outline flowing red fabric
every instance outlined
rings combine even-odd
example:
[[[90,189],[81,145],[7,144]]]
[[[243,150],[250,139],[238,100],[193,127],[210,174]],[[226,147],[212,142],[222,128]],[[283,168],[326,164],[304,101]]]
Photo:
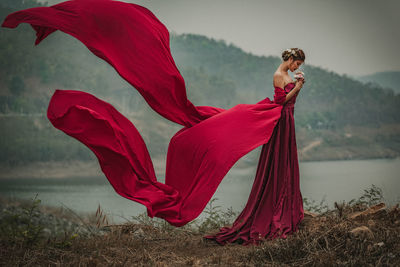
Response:
[[[259,244],[263,239],[285,238],[290,234],[297,231],[299,224],[304,217],[303,202],[300,189],[299,176],[299,170],[295,132],[294,113],[294,106],[298,93],[296,93],[284,106],[282,110],[282,115],[268,143],[263,145],[259,160],[255,178],[247,204],[241,213],[231,227],[223,227],[217,234],[205,236],[205,238],[214,240],[221,244],[240,242],[245,245],[252,244]],[[295,83],[289,83],[283,90],[277,86],[275,89],[275,102],[282,103],[286,98],[286,94],[294,88]]]
[[[50,34],[57,30],[67,33],[81,41],[93,53],[107,62],[142,95],[151,108],[165,118],[184,126],[171,138],[168,149],[165,183],[157,182],[152,162],[144,141],[134,125],[111,105],[85,92],[69,90],[56,90],[49,103],[47,115],[53,125],[83,143],[94,152],[105,175],[117,193],[124,197],[145,205],[149,216],[162,218],[176,226],[182,226],[196,218],[203,210],[223,178],[236,161],[255,148],[268,142],[281,116],[283,107],[281,101],[286,96],[282,88],[275,88],[275,103],[267,98],[255,104],[239,104],[227,110],[221,108],[208,106],[194,106],[187,98],[184,80],[176,66],[170,52],[168,30],[149,10],[138,5],[110,0],[75,0],[63,2],[49,7],[38,7],[15,12],[7,16],[2,27],[15,28],[21,23],[29,23],[36,32],[38,44]]]

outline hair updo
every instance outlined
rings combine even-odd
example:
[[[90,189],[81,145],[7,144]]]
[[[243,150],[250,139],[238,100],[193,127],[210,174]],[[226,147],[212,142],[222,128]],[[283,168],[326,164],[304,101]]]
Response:
[[[290,48],[292,49],[287,49],[283,51],[282,55],[282,59],[285,61],[286,61],[291,57],[293,57],[293,60],[298,60],[305,61],[305,55],[302,49],[296,48]]]

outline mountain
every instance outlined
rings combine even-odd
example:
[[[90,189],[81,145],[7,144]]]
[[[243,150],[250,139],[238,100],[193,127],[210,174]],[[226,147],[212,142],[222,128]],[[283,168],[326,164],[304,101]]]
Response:
[[[296,108],[297,122],[303,126],[328,128],[342,127],[349,124],[354,125],[379,125],[383,123],[400,123],[399,111],[400,97],[395,95],[391,92],[374,85],[367,85],[346,75],[340,75],[307,64],[307,57],[304,69],[307,81],[297,100]],[[172,35],[171,40],[172,54],[180,67],[189,66],[202,69],[211,74],[219,76],[236,84],[238,89],[237,94],[242,97],[236,98],[232,105],[242,102],[254,103],[264,98],[273,96],[273,74],[281,61],[279,57],[271,57],[256,56],[245,52],[231,44],[227,45],[224,40],[219,41],[202,36],[191,34]]]
[[[16,29],[1,29],[0,34],[0,116],[0,122],[3,126],[0,130],[0,150],[0,161],[16,165],[30,161],[67,160],[75,159],[92,160],[91,152],[73,139],[53,128],[45,116],[47,106],[54,89],[75,89],[91,93],[115,106],[118,110],[134,122],[147,144],[152,157],[162,157],[166,154],[169,139],[181,127],[166,120],[151,110],[142,97],[132,86],[122,79],[112,67],[94,55],[82,44],[70,36],[58,31],[49,36],[39,46],[33,46],[35,35],[30,25],[22,24]],[[297,99],[295,114],[297,142],[301,160],[316,160],[391,157],[400,156],[400,95],[375,84],[365,83],[346,75],[341,75],[307,64],[307,58],[303,69],[307,81]],[[172,54],[181,73],[185,80],[188,98],[196,105],[207,105],[228,108],[240,103],[255,103],[267,97],[273,99],[273,73],[282,61],[278,56],[256,56],[222,40],[218,40],[195,34],[171,34],[170,38]],[[26,3],[21,0],[0,2],[0,19],[17,9],[13,6],[3,4],[10,3],[20,8]],[[254,165],[257,155],[253,152],[246,160]],[[27,1],[30,8],[35,1]]]
[[[386,71],[382,72],[379,72],[368,75],[354,77],[358,80],[364,83],[369,83],[373,85],[374,86],[379,86],[386,89],[390,90],[390,89],[394,91],[396,94],[400,94],[400,71]]]

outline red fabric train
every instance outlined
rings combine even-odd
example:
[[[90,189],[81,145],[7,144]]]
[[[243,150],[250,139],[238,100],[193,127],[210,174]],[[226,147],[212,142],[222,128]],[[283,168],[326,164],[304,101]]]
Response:
[[[176,66],[170,52],[168,30],[148,9],[134,4],[108,0],[75,0],[63,2],[49,7],[38,7],[15,12],[9,15],[1,26],[14,29],[21,23],[29,23],[37,33],[36,45],[50,34],[57,30],[67,33],[81,41],[90,51],[107,62],[142,95],[151,108],[165,118],[184,126],[171,138],[168,149],[165,184],[157,181],[152,162],[145,144],[135,126],[111,105],[85,92],[68,90],[56,90],[50,101],[47,114],[48,118],[54,126],[80,141],[94,152],[105,175],[117,193],[124,197],[145,205],[149,216],[157,216],[176,226],[182,226],[196,218],[203,210],[230,168],[243,156],[255,148],[268,142],[281,115],[282,103],[286,93],[280,88],[275,88],[274,102],[267,98],[255,104],[239,104],[227,110],[209,106],[194,106],[187,98],[184,80]]]

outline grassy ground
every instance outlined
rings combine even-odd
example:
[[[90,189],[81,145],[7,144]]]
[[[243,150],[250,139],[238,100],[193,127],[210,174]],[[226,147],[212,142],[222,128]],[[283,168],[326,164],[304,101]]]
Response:
[[[217,213],[216,209],[208,207],[209,217],[198,224],[190,224],[182,228],[176,228],[158,219],[150,219],[144,214],[134,217],[131,222],[120,225],[107,225],[107,217],[102,212],[100,206],[96,213],[84,217],[64,210],[41,207],[39,201],[12,203],[2,200],[2,206],[0,250],[1,265],[7,266],[22,265],[36,265],[45,266],[50,265],[117,266],[201,266],[205,265],[242,266],[330,266],[335,265],[358,266],[400,266],[400,212],[399,205],[386,207],[381,198],[379,189],[374,187],[366,191],[359,199],[335,204],[335,209],[322,211],[317,205],[307,207],[314,212],[307,213],[297,232],[284,239],[267,240],[258,246],[243,246],[239,244],[220,245],[202,238],[203,234],[215,231],[238,214],[231,212]],[[44,235],[43,229],[50,229],[48,216],[41,225],[35,218],[49,214],[56,218],[68,219],[76,228],[71,227],[66,230]],[[83,232],[76,227],[87,227],[90,231]]]

